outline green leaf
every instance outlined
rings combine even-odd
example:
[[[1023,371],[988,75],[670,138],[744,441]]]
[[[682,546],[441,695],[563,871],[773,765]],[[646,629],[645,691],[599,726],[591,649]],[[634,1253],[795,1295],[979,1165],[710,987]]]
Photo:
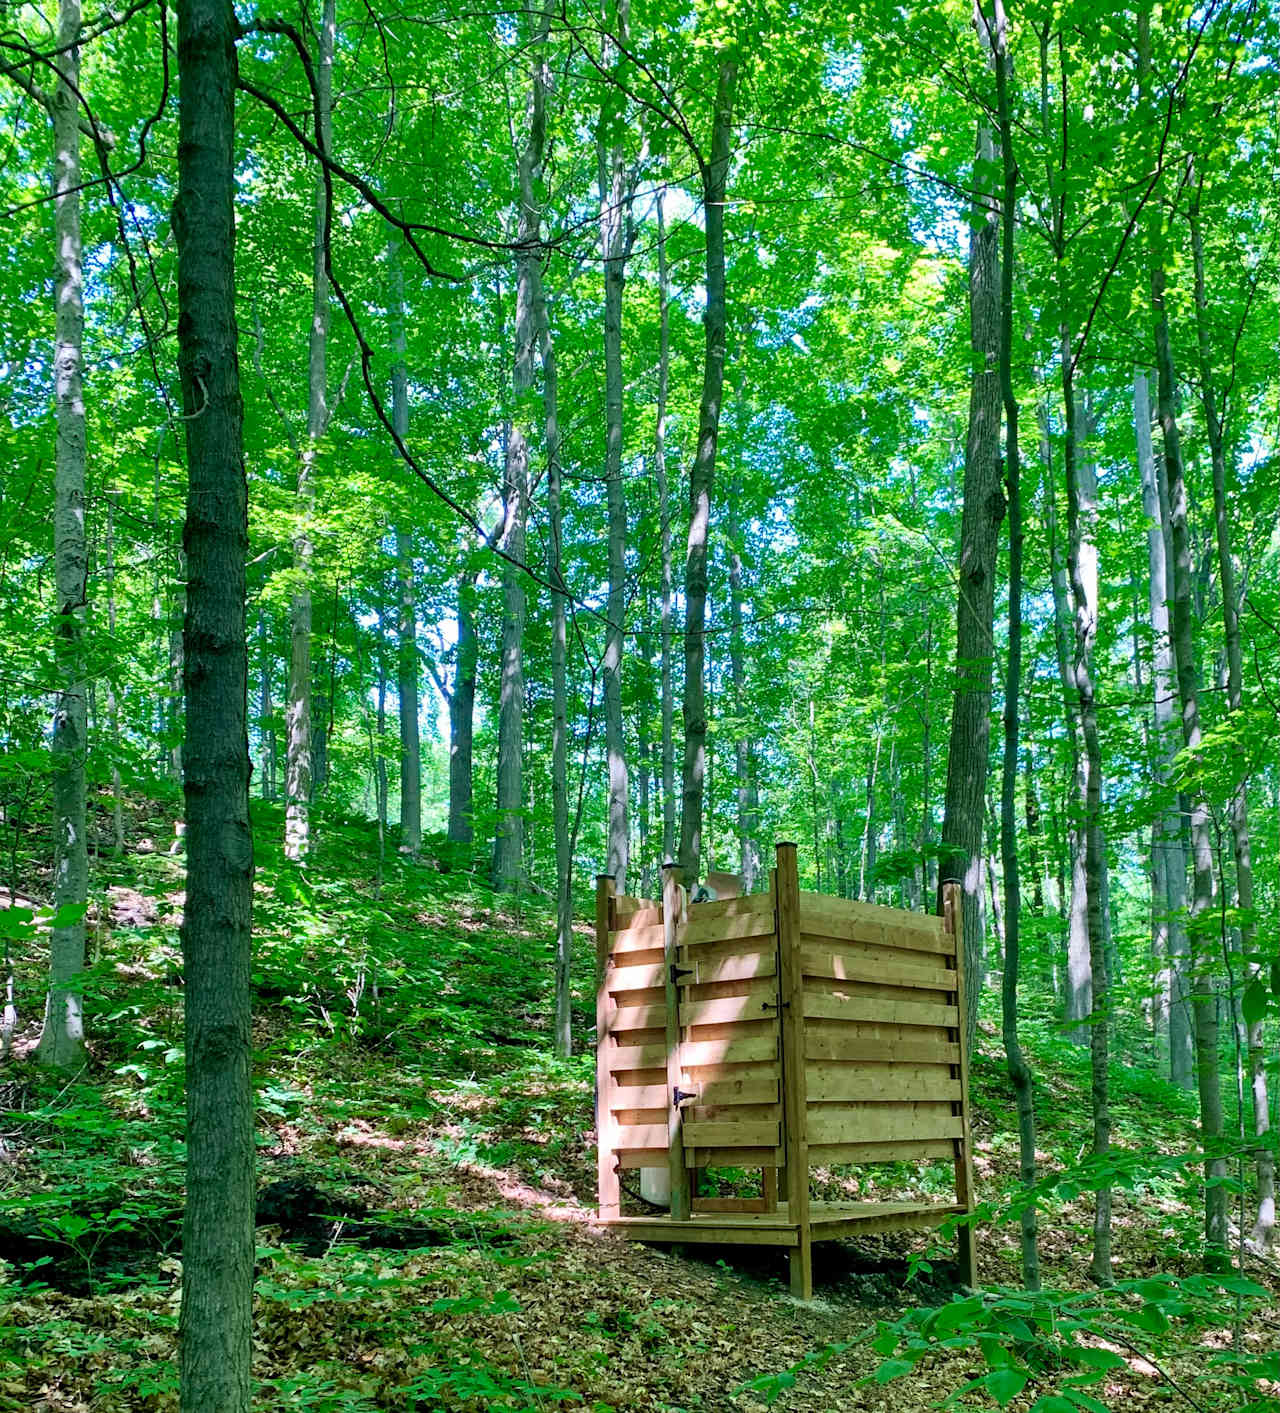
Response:
[[[884,1384],[911,1372],[914,1366],[910,1361],[899,1359],[890,1359],[882,1362],[874,1372],[874,1379],[876,1383]]]
[[[1022,1391],[1028,1381],[1028,1376],[1021,1370],[1010,1367],[994,1369],[984,1376],[982,1383],[1001,1407],[1005,1406]]]
[[[1241,1000],[1241,1013],[1246,1024],[1253,1025],[1263,1020],[1266,1014],[1268,1001],[1267,991],[1261,979],[1255,979],[1246,989]]]
[[[1047,1394],[1042,1396],[1032,1405],[1030,1413],[1076,1413],[1077,1406],[1067,1399],[1058,1395]]]

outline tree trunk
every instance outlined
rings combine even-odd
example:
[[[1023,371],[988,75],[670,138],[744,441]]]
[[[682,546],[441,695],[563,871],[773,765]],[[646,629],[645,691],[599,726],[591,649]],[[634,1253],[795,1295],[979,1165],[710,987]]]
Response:
[[[683,709],[684,745],[679,860],[685,882],[691,887],[699,877],[702,851],[704,786],[707,770],[706,740],[707,730],[704,670],[708,540],[725,366],[726,330],[726,299],[724,211],[738,63],[720,57],[709,161],[700,159],[706,241],[705,357],[696,452],[690,478],[690,522],[687,541],[685,583],[685,675]]]
[[[996,59],[997,101],[1003,176],[999,368],[1005,423],[1005,470],[1009,517],[1008,646],[1004,695],[1000,827],[1000,847],[1005,901],[1005,930],[1002,978],[1002,1029],[1008,1071],[1014,1089],[1018,1122],[1021,1181],[1025,1192],[1020,1221],[1020,1254],[1024,1287],[1032,1291],[1040,1289],[1035,1201],[1029,1198],[1036,1180],[1036,1140],[1033,1079],[1019,1040],[1020,927],[1021,903],[1016,830],[1016,797],[1019,749],[1019,704],[1022,664],[1022,577],[1023,537],[1018,405],[1012,381],[1013,306],[1016,204],[1019,175],[1013,152],[1013,123],[1010,87],[1013,66],[1008,54],[1006,19],[1001,0],[994,0],[992,45]]]
[[[456,664],[453,689],[449,697],[449,812],[447,836],[450,841],[470,844],[473,840],[473,751],[474,709],[477,685],[478,637],[476,633],[474,595],[476,574],[469,572],[459,577],[457,596],[457,629]]]
[[[604,270],[605,474],[608,530],[607,535],[608,578],[607,625],[603,670],[608,796],[607,833],[607,871],[615,880],[618,895],[625,895],[629,858],[628,802],[629,782],[622,708],[622,678],[625,606],[626,502],[622,471],[623,449],[623,383],[622,316],[627,254],[625,209],[627,202],[623,156],[619,130],[621,115],[613,111],[616,96],[608,89],[597,129],[597,148],[600,244]],[[618,0],[615,17],[619,43],[625,43],[629,0]]]
[[[111,743],[112,761],[110,770],[112,787],[113,857],[117,859],[123,857],[125,845],[122,781],[118,763],[120,756],[120,736],[118,703],[113,680],[107,675],[105,682],[108,730]],[[105,531],[105,565],[107,600],[107,620],[108,634],[114,650],[117,625],[117,606],[115,592],[115,562],[114,541],[115,497],[107,496]]]
[[[746,725],[752,718],[747,702],[747,690],[742,602],[743,596],[743,570],[740,539],[742,532],[737,506],[741,487],[735,486],[731,495],[728,527],[730,607],[730,674],[734,694],[736,799],[740,865],[743,893],[754,892],[761,865],[758,837],[758,807],[754,782],[754,748]]]
[[[1147,533],[1149,580],[1149,618],[1153,640],[1152,669],[1156,754],[1154,764],[1155,784],[1170,800],[1153,825],[1153,937],[1168,1013],[1169,1059],[1172,1082],[1188,1089],[1192,1083],[1193,1053],[1188,975],[1189,945],[1186,927],[1186,861],[1180,813],[1172,785],[1173,765],[1178,749],[1173,656],[1169,627],[1168,569],[1166,551],[1167,493],[1162,497],[1152,444],[1149,387],[1145,372],[1138,371],[1134,380],[1134,412],[1137,455]]]
[[[1194,271],[1201,397],[1211,455],[1216,543],[1224,624],[1228,711],[1234,717],[1243,711],[1243,673],[1236,565],[1232,552],[1226,473],[1225,413],[1218,410],[1208,323],[1208,309],[1198,191],[1190,211]],[[1270,1244],[1275,1226],[1275,1159],[1265,1140],[1270,1128],[1267,1089],[1264,1020],[1262,1015],[1247,1024],[1247,1045],[1254,1135],[1260,1140],[1256,1155],[1258,1211],[1253,1231],[1254,1244],[1264,1250]],[[1262,964],[1255,954],[1254,895],[1247,796],[1248,776],[1242,775],[1232,793],[1230,807],[1237,903],[1240,917],[1240,948],[1245,958],[1249,988],[1265,996],[1266,978]]]
[[[398,591],[398,621],[397,688],[400,734],[400,849],[410,856],[417,856],[421,848],[421,756],[419,722],[420,688],[411,528],[406,525],[397,525],[394,532]],[[392,423],[400,443],[407,443],[409,428],[406,319],[403,268],[401,262],[400,240],[395,239],[388,250],[390,340],[392,351]]]
[[[508,561],[504,566],[504,603],[499,695],[499,733],[497,775],[497,814],[491,882],[497,892],[516,892],[524,878],[523,708],[524,704],[523,638],[526,610],[524,572]],[[517,161],[520,208],[518,239],[515,343],[513,373],[515,418],[521,418],[535,377],[535,299],[541,219],[540,192],[545,131],[545,84],[531,79],[527,108],[527,133]],[[503,497],[505,511],[501,546],[518,564],[524,561],[530,482],[528,440],[518,421],[513,419],[506,440]],[[535,33],[535,55],[541,55],[539,36],[547,21],[543,15]]]
[[[55,267],[55,356],[54,365],[56,424],[54,538],[56,602],[55,649],[59,688],[54,708],[51,761],[54,826],[54,910],[76,909],[80,916],[52,928],[49,983],[43,1027],[35,1056],[41,1063],[62,1069],[79,1068],[86,1060],[81,979],[85,961],[85,909],[88,898],[85,777],[88,721],[83,639],[88,567],[85,527],[86,421],[82,387],[84,304],[82,248],[80,225],[79,58],[81,15],[78,0],[59,0],[57,82],[53,98]]]
[[[181,95],[177,195],[173,220],[178,256],[178,342],[189,475],[184,541],[189,573],[184,643],[186,726],[184,764],[188,872],[183,928],[187,1118],[180,1341],[181,1405],[184,1413],[248,1413],[251,1404],[252,1288],[254,1269],[254,1142],[251,1073],[250,951],[253,857],[248,804],[246,593],[247,507],[234,293],[234,98],[237,76],[234,11],[226,0],[185,0],[178,10],[178,70]]]
[[[1000,483],[999,294],[999,210],[991,175],[982,176],[972,210],[969,265],[969,296],[972,360],[959,561],[955,676],[942,833],[939,896],[947,881],[961,884],[966,971],[972,982],[966,989],[965,1031],[970,1051],[975,1041],[983,946],[980,909],[985,798],[988,775],[993,661],[993,626],[997,552],[1005,505]],[[979,117],[976,150],[983,174],[993,171],[997,153],[986,115]]]
[[[270,723],[273,710],[271,691],[271,667],[270,648],[264,615],[260,610],[257,620],[257,635],[259,651],[259,715],[260,750],[260,795],[265,802],[274,799],[274,773],[275,735]]]
[[[290,609],[291,648],[286,721],[286,800],[285,857],[295,861],[306,859],[310,848],[310,809],[313,792],[312,690],[311,673],[313,543],[311,525],[315,510],[315,476],[320,442],[327,423],[326,359],[329,312],[326,248],[328,233],[328,187],[322,171],[316,174],[313,199],[312,310],[309,333],[307,442],[299,459],[296,498],[300,523],[293,544],[295,580]],[[335,0],[323,0],[315,66],[316,146],[326,155],[331,149],[332,74],[336,33]]]
[[[1226,1187],[1227,1163],[1221,1152],[1224,1124],[1219,1072],[1217,995],[1213,980],[1213,958],[1202,921],[1214,902],[1213,857],[1208,806],[1201,787],[1197,786],[1190,812],[1193,872],[1193,890],[1188,929],[1191,939],[1192,1003],[1202,1138],[1206,1156],[1205,1226],[1206,1266],[1218,1269],[1225,1261],[1228,1213]],[[1158,375],[1157,419],[1162,433],[1172,546],[1171,636],[1181,712],[1183,746],[1193,756],[1200,750],[1202,733],[1192,633],[1192,558],[1187,516],[1187,496],[1176,410],[1176,380],[1165,300],[1165,273],[1158,245],[1152,252],[1151,289]]]
[[[669,277],[666,256],[664,209],[665,189],[660,189],[656,198],[659,318],[659,355],[654,454],[654,466],[659,504],[661,551],[661,767],[663,821],[662,866],[674,861],[676,848],[675,809],[673,650],[674,589],[670,501],[665,452],[670,355],[669,320]]]
[[[554,1044],[557,1055],[567,1058],[572,1052],[571,978],[573,929],[572,862],[568,785],[567,598],[563,569],[562,474],[558,417],[558,382],[555,349],[539,265],[534,264],[530,273],[533,318],[543,372],[543,402],[550,530],[549,575],[552,585],[552,773],[553,829],[556,869],[556,956],[554,986]],[[547,95],[547,65],[545,54],[552,12],[543,10],[530,52],[532,98],[535,110],[543,114]],[[620,346],[619,342],[618,432],[621,432]],[[536,195],[531,188],[526,196],[531,206]],[[610,530],[614,528],[611,500]],[[619,288],[619,338],[621,292]]]

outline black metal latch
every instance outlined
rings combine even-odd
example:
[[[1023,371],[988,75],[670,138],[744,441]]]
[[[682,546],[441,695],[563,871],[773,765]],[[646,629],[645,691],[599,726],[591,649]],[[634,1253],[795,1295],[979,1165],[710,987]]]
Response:
[[[784,1009],[789,1008],[791,1002],[773,1002],[765,1001],[761,1003],[761,1009],[766,1011],[770,1009]]]
[[[694,975],[694,968],[682,968],[672,962],[669,967],[670,980],[673,985],[678,985],[681,977]]]
[[[684,1101],[698,1098],[697,1092],[693,1092],[685,1091],[678,1086],[673,1089],[673,1103],[677,1107]]]

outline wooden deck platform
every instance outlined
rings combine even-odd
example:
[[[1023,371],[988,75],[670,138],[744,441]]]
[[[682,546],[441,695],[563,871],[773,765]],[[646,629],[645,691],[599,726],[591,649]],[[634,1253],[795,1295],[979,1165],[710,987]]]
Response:
[[[786,1202],[780,1202],[777,1210],[769,1212],[696,1212],[684,1221],[661,1216],[620,1216],[601,1220],[600,1226],[642,1241],[795,1247],[799,1244],[799,1224],[791,1219]],[[889,1231],[935,1228],[966,1210],[963,1204],[921,1204],[901,1202],[816,1202],[810,1202],[808,1220],[812,1241],[827,1241]]]

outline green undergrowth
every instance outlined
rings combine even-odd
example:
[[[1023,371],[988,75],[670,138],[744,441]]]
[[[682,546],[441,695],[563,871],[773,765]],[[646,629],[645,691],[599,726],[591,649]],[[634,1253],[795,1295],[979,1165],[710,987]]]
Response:
[[[1143,1065],[1114,1064],[1116,1274],[1123,1283],[1169,1272],[1174,1286],[1131,1288],[1126,1310],[1152,1308],[1159,1330],[1135,1328],[1085,1298],[1095,1169],[1088,1163],[1087,1052],[1032,1015],[1025,1038],[1035,1068],[1043,1178],[1037,1194],[1046,1282],[1060,1292],[1023,1312],[1017,1308],[1017,1156],[1011,1091],[993,1031],[985,1030],[971,1073],[987,1299],[929,1324],[926,1308],[947,1309],[945,1285],[929,1283],[955,1236],[881,1238],[819,1263],[819,1303],[808,1308],[788,1302],[779,1258],[730,1252],[681,1259],[598,1236],[584,1221],[594,1200],[593,1091],[594,947],[585,892],[573,968],[575,1056],[550,1054],[554,925],[546,900],[497,901],[457,850],[431,840],[418,860],[388,850],[378,879],[376,834],[366,822],[319,817],[315,852],[303,869],[285,865],[280,811],[254,803],[257,862],[253,986],[259,1180],[312,1202],[300,1221],[258,1227],[256,1409],[656,1410],[923,1408],[953,1396],[1055,1413],[1056,1380],[1098,1369],[1120,1390],[1170,1388],[1073,1348],[1129,1341],[1200,1378],[1218,1358],[1204,1408],[1230,1406],[1231,1377],[1257,1377],[1256,1287],[1185,1287],[1197,1271],[1199,1175],[1187,1146],[1195,1104]],[[172,1409],[183,1155],[180,923],[183,856],[165,851],[173,830],[140,805],[133,812],[155,846],[101,862],[102,888],[90,914],[94,959],[87,992],[93,1059],[86,1074],[58,1080],[19,1062],[1,1070],[0,1224],[6,1308],[0,1319],[0,1409]],[[822,1195],[949,1200],[950,1165],[902,1165],[818,1174]],[[37,1014],[42,944],[36,935],[17,946],[22,1015]],[[1082,1381],[1074,1409],[1113,1397]],[[722,1173],[721,1191],[747,1190],[749,1174]],[[1209,1354],[1200,1349],[1216,1319],[1224,1334]]]

